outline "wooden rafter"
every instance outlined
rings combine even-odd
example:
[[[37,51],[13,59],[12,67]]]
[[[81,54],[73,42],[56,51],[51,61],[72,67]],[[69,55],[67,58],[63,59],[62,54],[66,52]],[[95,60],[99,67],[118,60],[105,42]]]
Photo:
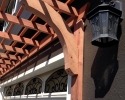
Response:
[[[25,54],[26,55],[30,53],[26,52],[28,50],[26,50],[22,48],[13,47],[13,46],[2,45],[2,48],[3,47],[7,47],[5,48],[6,50],[6,54],[9,54],[10,51],[15,52],[16,52],[15,57],[16,55],[16,54],[20,53]],[[22,13],[24,9],[23,9],[22,5],[16,15],[18,17],[19,19],[19,17]],[[14,26],[14,24],[12,23],[7,31],[7,32],[9,35],[11,31]],[[1,43],[2,44],[4,43],[5,39],[4,37]],[[13,62],[12,60],[12,64],[15,64],[14,60]],[[21,57],[17,56],[18,59]],[[9,66],[9,68],[10,68],[10,67]]]
[[[2,68],[6,68],[8,67],[4,64],[0,64],[0,67]]]
[[[26,26],[21,32],[21,33],[18,35],[22,37],[28,29]],[[30,21],[34,22],[36,20],[37,16],[35,14],[32,19]],[[15,46],[17,42],[15,40],[12,44],[12,46]],[[25,55],[26,57],[28,53],[29,55],[29,53],[26,49],[25,51]],[[28,44],[23,44],[25,45],[21,48],[24,50],[24,49],[27,45]],[[18,55],[18,53],[17,51],[15,55]],[[23,10],[22,6],[21,7]],[[38,41],[37,43],[39,44]],[[7,53],[9,53],[8,51]],[[36,32],[36,34],[37,34],[37,33]],[[31,37],[31,39],[32,39],[32,38]],[[35,47],[36,47],[36,46],[35,45]]]
[[[33,35],[31,39],[33,39],[37,37],[40,33],[40,31],[37,31],[36,34]],[[64,4],[68,4],[67,5],[71,4],[74,0],[69,0]],[[70,27],[74,25],[69,23],[70,21],[69,20],[65,21],[69,24],[69,28]],[[37,17],[35,14],[34,16],[32,19],[34,19],[35,16],[35,20]],[[48,23],[43,24],[46,26],[47,24]],[[73,21],[73,17],[71,17],[72,19]],[[33,20],[31,21],[36,21],[34,20]],[[58,1],[57,0],[57,2],[58,2]],[[62,3],[61,2],[61,4],[62,4]],[[59,11],[58,10],[58,12],[59,12]],[[60,11],[60,13],[61,13],[61,12]]]
[[[9,34],[12,29],[14,25],[13,23],[9,28],[7,32]],[[7,39],[3,38],[1,42],[1,44],[4,44],[4,41]]]
[[[0,71],[3,75],[3,69],[0,64]]]
[[[34,21],[38,18],[36,17],[38,16],[34,15],[31,20],[28,20],[21,18],[20,17],[21,12],[22,14],[23,8],[22,6],[16,16],[11,15],[3,12],[0,12],[0,19],[7,21],[12,23],[9,28],[8,32],[1,32],[0,35],[3,39],[1,43],[0,44],[0,49],[6,50],[8,52],[0,54],[2,55],[0,60],[1,62],[0,73],[0,77],[2,77],[12,70],[16,67],[18,66],[29,58],[31,57],[37,52],[43,48],[51,42],[57,38],[57,35],[53,29],[47,23],[43,25],[37,23]],[[56,0],[42,0],[47,3],[56,10],[59,14],[64,13],[71,16],[66,21],[69,27],[73,27],[74,23],[80,19],[84,17],[84,12],[83,14],[82,10],[85,10],[84,7],[80,10],[78,10],[74,7],[67,5],[70,4],[75,0],[67,0],[66,4]],[[19,34],[19,35],[10,34],[10,33],[13,28],[13,26],[16,24],[23,26],[24,28]],[[28,29],[32,29],[37,31],[36,32],[31,38],[28,38],[24,37]],[[41,32],[48,34],[43,40],[39,41],[35,40],[38,35],[41,34],[43,33]],[[4,44],[5,39],[8,39],[13,41],[13,43],[9,46]],[[24,44],[23,47],[19,48],[15,47],[16,46],[18,42]],[[32,45],[34,48],[28,51],[25,49],[28,45]],[[9,54],[11,51],[16,53],[13,55],[11,55]],[[22,57],[18,55],[19,53],[22,54],[24,54],[24,56]],[[10,60],[3,59],[6,58]],[[16,59],[16,63],[15,61]],[[4,34],[6,35],[3,35]]]
[[[0,59],[0,64],[12,65],[12,62],[9,60]]]
[[[0,65],[0,70],[2,73],[3,74],[4,73],[9,71],[6,69],[13,67],[13,65],[1,64]]]
[[[26,26],[19,35],[19,36],[23,36],[28,29]],[[29,21],[34,22],[36,20],[37,16],[35,14],[32,19]]]
[[[69,5],[75,0],[68,0],[64,3],[68,5]],[[57,10],[57,12],[61,14],[63,12],[61,12]],[[48,26],[48,24],[46,23],[43,25]],[[72,17],[71,16],[72,20],[76,18]],[[69,23],[68,21],[67,23]],[[69,26],[70,28],[70,25]]]
[[[0,37],[3,38],[7,39],[18,42],[28,44],[28,45],[39,46],[39,44],[37,40],[34,41],[34,40],[27,38],[16,35],[12,34],[7,34],[9,33],[3,32],[1,30],[0,35]]]
[[[25,39],[24,38],[20,41],[20,40],[22,37],[19,37],[17,38],[17,36],[16,35],[13,35],[9,37],[13,37],[14,36],[15,37],[16,36],[16,38],[10,38],[10,40],[14,40],[14,41],[19,42],[20,41],[22,43],[24,42],[25,43],[27,41],[28,42],[28,45],[30,43],[30,46],[31,44],[34,44],[33,46],[36,46],[40,44],[37,41],[33,41],[32,40],[31,41],[28,39],[28,41],[27,40],[26,38]],[[9,50],[9,51],[16,51],[16,55],[17,53],[25,53],[25,54],[28,54],[27,50],[24,50],[22,48],[14,48],[12,46],[8,46],[6,45],[4,46],[4,45],[1,45],[1,48],[5,48],[6,50]],[[23,9],[22,6],[18,12],[16,16],[19,17],[21,14],[22,13]],[[9,36],[8,34],[10,33],[11,30],[11,31],[14,25],[14,23],[12,23],[7,32],[9,33],[5,35],[8,35]],[[2,41],[1,44],[3,44],[4,41],[5,41],[5,39],[9,39],[9,38],[4,37]],[[16,40],[19,40],[19,41],[16,41]],[[7,54],[8,54],[8,51]],[[21,38],[19,39],[19,38]],[[17,39],[15,40],[15,39]],[[26,39],[26,41],[25,40]],[[25,33],[25,32],[24,33]],[[10,34],[11,35],[11,34]],[[3,36],[3,35],[2,35]],[[26,43],[27,44],[27,43]],[[34,43],[35,43],[35,44]]]
[[[29,58],[35,54],[37,52],[43,48],[55,39],[57,38],[57,35],[55,34],[52,36],[50,35],[46,37],[46,38],[41,41],[41,46],[40,44],[39,49],[36,49],[35,47],[35,49],[31,51],[29,55],[24,57],[25,58],[19,59],[21,60],[17,62],[16,65],[15,65],[9,69],[9,71],[13,70],[13,69],[22,63],[26,60],[28,59],[26,58]],[[2,75],[2,76],[6,74],[7,73],[9,72],[4,72]]]
[[[5,41],[5,39],[10,39],[10,40],[13,40],[17,42],[25,43],[26,41],[28,42],[28,45],[30,43],[30,45],[36,46],[36,45],[39,45],[39,43],[36,41],[34,42],[34,41],[31,40],[31,41],[30,40],[25,38],[25,39],[24,38],[21,40],[22,37],[18,37],[19,36],[13,35],[11,36],[10,32],[12,29],[13,28],[14,24],[12,23],[11,26],[9,27],[8,31],[7,31],[8,33],[6,35],[5,34],[3,35],[2,33],[1,36],[3,36],[3,40],[2,40],[1,44],[3,44],[4,41]],[[22,50],[22,48],[14,48],[12,46],[8,46],[6,45],[4,46],[4,45],[1,45],[2,50],[4,48],[5,50],[8,50],[8,51],[18,51],[18,52],[16,52],[16,55],[17,53],[25,53],[25,54],[28,54],[28,52],[26,50]],[[22,11],[23,11],[23,8],[21,7],[20,10],[18,11],[18,13],[17,13],[17,17],[19,17]],[[8,34],[10,34],[10,38],[8,37],[9,35]],[[16,37],[16,38],[13,38],[13,36]],[[7,54],[4,55],[7,55],[9,53],[7,52]],[[15,39],[17,39],[15,40]],[[25,40],[26,39],[26,41]],[[24,33],[25,33],[25,32]],[[11,38],[12,37],[12,38]],[[17,38],[18,37],[18,38]],[[19,38],[20,38],[20,39]],[[17,41],[16,41],[17,40]],[[28,40],[28,41],[27,40]],[[35,42],[36,42],[36,43]],[[26,43],[27,44],[27,43]],[[35,44],[34,43],[35,43]]]
[[[28,29],[26,26],[21,32],[21,33],[18,35],[22,37]],[[30,21],[34,22],[36,20],[37,16],[35,14],[32,19]],[[16,46],[14,45],[18,42],[14,41],[12,44],[12,46]],[[21,48],[24,49],[27,45],[28,44],[23,44],[25,45]],[[36,32],[36,34],[37,34],[37,33]],[[32,38],[31,37],[31,39],[32,39]],[[38,42],[37,41],[37,43],[38,43]],[[35,47],[36,47],[36,46],[35,45]]]
[[[30,57],[41,49],[43,48],[48,44],[53,41],[55,41],[53,40],[57,38],[57,35],[53,33],[55,35],[50,35],[48,36],[43,40],[39,43],[39,45],[40,43],[39,48],[35,48],[31,50],[28,56],[29,57],[25,56],[25,58],[21,59],[19,56],[18,59],[21,60],[17,62],[19,63],[15,63],[17,64],[9,69],[11,71],[12,70],[21,63],[25,61],[26,59]],[[66,20],[66,21],[70,28],[71,27],[73,26],[73,24],[70,24],[72,20],[73,22],[74,20],[71,16],[70,18]],[[9,72],[4,72],[2,75],[2,76],[6,74],[7,73]],[[68,20],[71,19],[71,21]]]
[[[58,36],[59,39],[63,48],[65,57],[65,68],[68,74],[73,75],[78,73],[77,67],[76,67],[78,63],[78,60],[76,60],[78,57],[78,52],[75,40],[75,37],[73,35],[71,30],[65,22],[57,12],[49,5],[41,0],[40,2],[39,0],[35,1],[31,0],[31,2],[28,0],[23,0],[21,1],[23,6],[26,10],[32,11],[32,13],[36,15],[42,19],[50,25],[48,26],[51,26],[54,30]],[[57,20],[56,18],[58,18],[58,22]],[[47,16],[45,15],[50,15],[48,16]],[[71,52],[70,53],[70,54],[67,53]],[[51,16],[52,17],[48,17],[50,16]],[[32,5],[33,4],[35,5]],[[71,42],[73,43],[70,43]]]
[[[15,62],[10,60],[7,60],[3,59],[7,57],[5,57],[1,57],[0,60],[0,70],[2,74],[6,72],[7,70],[11,68],[11,66],[15,65]],[[11,59],[12,58],[13,60],[14,56],[12,55],[6,55],[2,54],[5,56],[9,56],[8,57],[7,59]],[[17,60],[17,59],[16,58],[16,60]]]
[[[34,39],[42,32],[38,31],[37,30],[36,35],[35,33],[31,39]]]
[[[3,63],[3,59],[0,59],[0,63]]]
[[[51,31],[52,29],[43,25],[33,22],[30,21],[22,18],[19,18],[16,16],[11,15],[6,13],[0,12],[0,19],[3,20],[16,24],[18,24],[25,27],[35,30],[39,30],[40,31],[48,34],[52,34]]]
[[[5,53],[0,53],[0,57],[10,59],[14,60],[18,60],[16,56],[15,55],[9,54],[8,55]]]
[[[23,11],[23,8],[22,5],[16,15],[18,18],[20,16]],[[14,24],[12,23],[7,31],[7,32],[9,35],[14,26]],[[1,44],[4,44],[5,38],[3,38],[1,42]]]
[[[0,73],[1,71],[3,75],[5,72],[8,72],[8,70],[14,65],[4,64],[0,64]],[[6,71],[4,70],[6,69]]]
[[[16,15],[18,17],[20,17],[21,13],[22,15],[23,10],[24,10],[22,6],[21,6],[19,10]]]
[[[19,18],[19,16],[23,10],[23,8],[21,7],[17,15]],[[34,36],[33,38],[39,35],[40,33],[41,32],[37,32]],[[23,33],[25,33],[25,32],[27,29],[26,27]],[[25,45],[22,47],[26,47],[26,43]],[[33,17],[38,18],[36,16]],[[69,3],[69,1],[66,2]]]
[[[76,17],[78,16],[78,11],[75,7],[69,6],[66,4],[56,0],[41,0],[45,2],[54,8],[54,9],[67,14],[71,16]]]
[[[7,45],[0,44],[0,49],[6,50],[12,52],[16,52],[22,54],[26,54],[26,50],[21,48],[11,46]]]

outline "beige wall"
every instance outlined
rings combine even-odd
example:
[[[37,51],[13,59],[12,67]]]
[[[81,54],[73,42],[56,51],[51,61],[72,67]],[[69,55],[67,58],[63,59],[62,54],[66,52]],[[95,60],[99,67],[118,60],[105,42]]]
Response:
[[[119,44],[111,47],[105,48],[100,48],[96,46],[91,45],[91,41],[92,37],[90,27],[88,20],[85,22],[87,26],[85,30],[85,43],[84,62],[84,89],[83,87],[84,91],[83,96],[84,96],[84,100],[125,100],[125,61],[125,23],[124,18],[121,24],[121,25],[121,27],[122,33]],[[120,0],[123,4],[123,13],[125,13],[125,2],[124,0]],[[96,97],[95,94],[95,84],[99,91],[96,91]],[[120,34],[120,30],[119,29],[118,34]],[[97,2],[95,0],[93,1]],[[118,63],[117,61],[118,59]],[[95,80],[95,83],[94,82]]]

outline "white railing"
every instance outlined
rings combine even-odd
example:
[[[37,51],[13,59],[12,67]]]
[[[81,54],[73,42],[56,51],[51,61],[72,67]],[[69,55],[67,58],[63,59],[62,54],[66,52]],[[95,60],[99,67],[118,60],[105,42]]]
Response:
[[[22,100],[20,99],[25,100],[30,99],[30,100],[34,99],[32,100],[39,99],[44,99],[42,100],[48,99],[61,100],[59,99],[64,100],[66,100],[67,92],[58,92],[54,93],[48,93],[34,94],[27,95],[15,96],[4,96],[4,99],[7,100]]]

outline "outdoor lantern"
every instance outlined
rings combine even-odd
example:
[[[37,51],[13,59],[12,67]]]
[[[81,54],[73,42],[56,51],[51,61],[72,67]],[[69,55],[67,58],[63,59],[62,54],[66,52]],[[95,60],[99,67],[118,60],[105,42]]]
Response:
[[[117,33],[118,27],[121,21],[122,10],[120,8],[120,3],[119,1],[115,2],[112,2],[106,3],[103,1],[102,0],[102,4],[97,6],[97,7],[90,11],[87,15],[88,20],[90,21],[92,33],[92,43],[93,45],[102,46],[107,46],[112,43],[115,44],[117,40],[118,42]]]

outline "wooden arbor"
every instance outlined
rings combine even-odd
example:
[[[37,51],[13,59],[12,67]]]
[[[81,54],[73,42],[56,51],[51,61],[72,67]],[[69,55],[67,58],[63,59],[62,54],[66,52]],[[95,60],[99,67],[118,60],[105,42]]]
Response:
[[[75,99],[82,100],[82,95],[83,91],[82,87],[83,72],[82,67],[83,69],[83,41],[84,37],[83,30],[84,24],[81,19],[86,17],[86,13],[88,9],[88,4],[87,4],[80,9],[79,10],[74,7],[66,5],[69,4],[74,1],[73,0],[69,0],[65,3],[55,0],[21,0],[22,6],[16,16],[13,16],[9,14],[3,12],[3,8],[5,7],[6,0],[3,0],[2,7],[1,5],[0,11],[1,11],[0,15],[0,19],[8,21],[12,23],[10,27],[7,32],[1,32],[0,35],[3,39],[1,43],[1,48],[6,50],[7,52],[6,53],[2,54],[5,56],[1,56],[1,61],[3,61],[3,64],[1,64],[1,77],[16,67],[24,61],[30,57],[49,43],[53,40],[58,37],[62,45],[64,54],[65,62],[65,69],[68,74],[72,76],[72,99],[75,100]],[[27,20],[19,17],[21,14],[23,10],[23,8],[33,13],[34,15],[31,20]],[[24,26],[24,27],[22,31],[19,35],[10,34],[10,32],[15,24],[18,24]],[[23,36],[28,29],[28,28],[33,29],[37,31],[32,38],[28,38],[24,37]],[[36,38],[42,32],[48,34],[47,37],[40,41],[35,40],[35,36]],[[34,22],[34,21],[37,17],[41,18],[43,20],[48,23],[42,25]],[[14,42],[11,46],[5,45],[3,45],[5,39],[13,40]],[[70,18],[65,21],[60,15],[61,12],[71,16]],[[24,43],[24,46],[20,48],[15,47],[16,42],[19,42]],[[19,60],[15,63],[14,61],[10,60],[9,61],[10,65],[6,60],[2,59],[5,57],[9,57],[10,59]],[[24,48],[28,45],[31,45],[35,47],[30,51],[29,51]],[[10,55],[7,51],[12,51],[17,53],[14,55]],[[74,35],[72,32],[70,28],[70,27],[74,26],[75,32],[74,30]],[[23,57],[18,56],[18,53],[22,53],[26,56],[22,58]]]
[[[36,1],[32,0],[22,0],[21,2],[24,8],[29,11],[36,15],[42,19],[50,25],[48,26],[52,26],[51,27],[56,33],[59,38],[60,41],[62,45],[65,59],[65,66],[66,66],[65,68],[67,72],[69,75],[73,75],[78,74],[78,67],[77,69],[78,63],[78,50],[74,35],[72,33],[71,29],[69,27],[62,18],[59,13],[58,13],[50,6],[46,3],[47,0],[44,1],[46,2],[41,1],[37,0]],[[75,9],[74,14],[75,12],[77,16],[78,15],[76,9]],[[51,2],[53,2],[49,0],[49,4]]]

